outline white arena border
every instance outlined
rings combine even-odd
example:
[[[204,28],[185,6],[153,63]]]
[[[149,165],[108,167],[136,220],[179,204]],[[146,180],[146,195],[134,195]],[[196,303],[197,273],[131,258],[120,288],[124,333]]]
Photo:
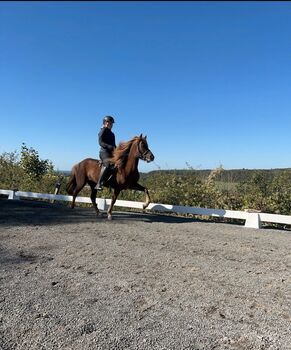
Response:
[[[156,203],[152,203],[145,209],[148,210],[162,212],[199,215],[204,216],[238,219],[245,220],[245,227],[261,229],[261,222],[267,222],[291,225],[291,215],[283,215],[263,213],[250,210],[243,211],[239,211],[219,209],[215,209],[195,207],[165,204]],[[66,201],[71,202],[73,196],[52,194],[48,194],[29,192],[25,192],[14,190],[4,190],[0,189],[0,194],[8,196],[8,199],[15,200],[22,198],[32,198],[49,200],[54,201]],[[143,202],[117,200],[115,206],[140,209],[143,209]],[[111,199],[96,198],[96,202],[100,210],[106,210],[111,203]],[[91,199],[88,197],[77,197],[75,202],[84,203],[91,203]]]

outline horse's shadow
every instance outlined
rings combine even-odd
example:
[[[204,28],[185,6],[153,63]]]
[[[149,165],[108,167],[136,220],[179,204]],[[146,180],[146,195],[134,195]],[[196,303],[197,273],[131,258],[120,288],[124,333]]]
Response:
[[[48,225],[67,224],[87,222],[95,223],[101,221],[111,223],[111,222],[107,220],[107,216],[105,212],[98,216],[88,207],[78,207],[72,209],[65,205],[57,202],[53,203],[31,200],[9,200],[0,198],[0,227],[26,225]],[[114,219],[111,224],[118,223],[146,222],[151,223],[155,222],[172,223],[181,223],[199,221],[198,219],[182,217],[166,214],[160,214],[152,213],[148,211],[144,212],[125,212],[120,210],[114,212]]]
[[[199,220],[192,218],[182,217],[173,215],[161,214],[153,213],[145,211],[144,213],[132,212],[118,212],[118,211],[114,213],[114,221],[117,222],[134,222],[132,221],[141,222],[147,222],[151,223],[155,222],[166,223],[184,223],[196,221],[200,221]]]

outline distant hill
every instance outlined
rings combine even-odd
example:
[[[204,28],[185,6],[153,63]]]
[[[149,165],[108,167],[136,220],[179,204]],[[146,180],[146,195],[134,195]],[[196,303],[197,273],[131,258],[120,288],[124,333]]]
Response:
[[[246,181],[251,178],[254,174],[259,172],[266,176],[267,178],[271,179],[275,176],[286,171],[290,171],[291,173],[291,168],[279,168],[277,169],[235,169],[223,170],[217,179],[217,180],[225,182],[237,182]],[[167,174],[186,175],[190,175],[192,174],[202,179],[207,178],[210,173],[213,169],[195,170],[189,169],[174,169],[170,170],[157,170],[146,173],[141,173],[141,177],[145,178],[153,176],[156,174]]]
[[[70,170],[60,170],[56,171],[56,172],[61,175],[68,176],[72,173],[71,172]]]

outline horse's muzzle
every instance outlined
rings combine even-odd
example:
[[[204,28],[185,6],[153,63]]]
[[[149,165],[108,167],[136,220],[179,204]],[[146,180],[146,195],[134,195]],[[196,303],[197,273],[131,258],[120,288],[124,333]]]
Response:
[[[148,148],[144,153],[140,154],[139,157],[140,159],[149,163],[150,162],[154,160],[154,156],[150,150]]]
[[[146,157],[146,162],[148,162],[148,163],[154,160],[155,157],[154,156],[152,153],[153,152],[149,152]]]

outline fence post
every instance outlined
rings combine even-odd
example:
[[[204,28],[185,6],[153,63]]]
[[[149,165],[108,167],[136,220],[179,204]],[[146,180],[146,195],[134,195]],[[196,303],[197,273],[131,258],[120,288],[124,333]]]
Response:
[[[103,211],[107,210],[106,199],[102,198],[98,198],[97,201],[97,203],[98,209]]]
[[[59,194],[60,189],[61,185],[61,181],[57,181],[59,182],[56,182],[55,186],[55,190],[54,194],[56,195]],[[52,198],[51,203],[53,203],[56,201],[53,199]]]
[[[250,228],[260,229],[261,228],[260,213],[259,215],[260,211],[258,210],[248,209],[244,210],[248,213],[247,216],[245,223],[245,227]]]
[[[19,189],[14,189],[10,191],[8,198],[10,200],[17,200],[21,199],[16,195],[16,193],[18,190]]]

